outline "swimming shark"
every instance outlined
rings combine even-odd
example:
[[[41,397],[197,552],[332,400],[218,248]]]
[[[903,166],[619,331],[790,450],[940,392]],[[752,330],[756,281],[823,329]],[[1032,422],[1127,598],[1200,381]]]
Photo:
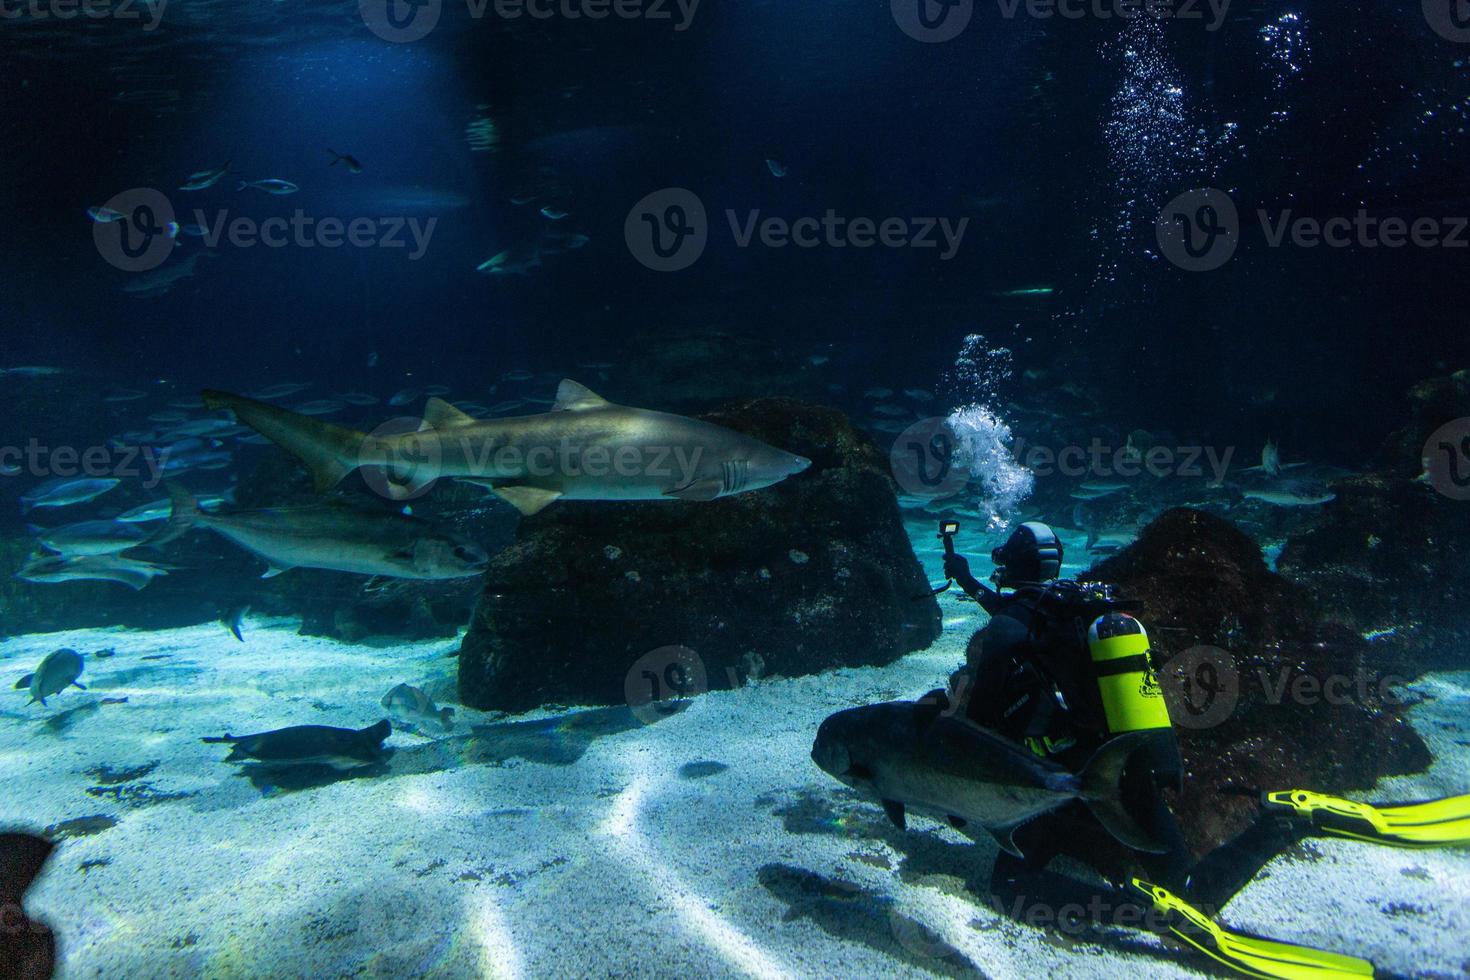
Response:
[[[229,409],[237,419],[298,457],[310,468],[318,491],[326,491],[361,466],[387,475],[386,485],[374,488],[395,499],[416,495],[439,477],[458,477],[486,487],[525,514],[534,514],[556,500],[707,500],[771,486],[810,467],[809,460],[721,426],[683,416],[614,404],[570,379],[561,381],[551,412],[540,414],[478,420],[436,397],[428,400],[421,424],[413,431],[363,433],[226,392],[204,391],[204,401],[210,409]]]
[[[198,526],[211,530],[260,557],[269,566],[262,577],[271,578],[298,566],[385,577],[425,580],[450,579],[480,575],[488,563],[487,553],[476,544],[439,529],[425,521],[393,511],[367,510],[345,505],[315,505],[302,507],[260,508],[235,513],[207,514],[184,488],[171,483],[167,486],[174,506],[167,532],[150,540],[161,544]]]
[[[941,716],[931,721],[920,702],[893,702],[844,710],[829,717],[820,725],[811,754],[816,765],[843,783],[879,801],[894,824],[904,829],[907,808],[945,819],[958,828],[972,823],[989,831],[1003,850],[1022,857],[1012,835],[1020,825],[1080,798],[1113,836],[1133,849],[1160,854],[1165,849],[1134,821],[1119,802],[1121,773],[1131,757],[1148,745],[1146,732],[1122,734],[1103,744],[1079,774],[1074,774],[1022,746],[964,718]]]

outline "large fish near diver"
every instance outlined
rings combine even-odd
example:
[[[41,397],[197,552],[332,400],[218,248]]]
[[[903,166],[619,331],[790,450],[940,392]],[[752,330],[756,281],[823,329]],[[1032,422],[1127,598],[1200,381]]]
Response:
[[[556,500],[624,500],[657,499],[708,500],[769,486],[806,469],[811,461],[718,425],[678,415],[612,404],[575,381],[562,380],[552,411],[543,414],[478,420],[436,397],[428,400],[419,430],[394,435],[356,431],[219,390],[203,392],[208,408],[230,410],[242,422],[300,458],[310,468],[318,490],[328,489],[359,467],[380,467],[392,477],[461,477],[485,485],[524,514],[533,514]]]
[[[1020,826],[1075,799],[1081,799],[1112,836],[1134,849],[1159,854],[1166,850],[1129,816],[1119,801],[1121,772],[1133,754],[1148,745],[1148,735],[1141,732],[1117,736],[1100,747],[1080,774],[1075,774],[1018,744],[964,718],[943,716],[930,720],[932,713],[916,702],[893,702],[840,711],[821,724],[811,754],[817,765],[843,783],[879,801],[890,818],[902,829],[909,808],[948,821],[957,828],[972,824],[988,830],[1006,852],[1021,856],[1011,834]]]
[[[178,536],[197,526],[212,530],[263,559],[269,567],[262,577],[269,578],[298,566],[405,579],[447,579],[479,575],[488,566],[488,555],[480,546],[438,529],[425,521],[394,512],[366,510],[342,504],[250,510],[232,514],[203,513],[195,499],[182,487],[171,484],[167,487],[174,507],[170,522],[171,536]]]

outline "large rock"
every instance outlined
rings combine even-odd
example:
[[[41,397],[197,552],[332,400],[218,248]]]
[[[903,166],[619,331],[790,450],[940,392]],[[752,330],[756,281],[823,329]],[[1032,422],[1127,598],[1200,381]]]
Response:
[[[1470,504],[1440,495],[1425,484],[1388,474],[1372,474],[1343,481],[1335,487],[1337,498],[1326,506],[1319,525],[1290,539],[1277,562],[1280,571],[1305,586],[1323,613],[1361,633],[1375,636],[1374,646],[1382,649],[1380,660],[1411,676],[1432,669],[1464,669],[1470,662],[1463,650],[1464,613],[1470,606]]]
[[[645,653],[669,646],[684,646],[698,654],[711,688],[754,674],[809,674],[841,666],[885,664],[932,643],[941,629],[940,613],[901,522],[892,482],[880,453],[836,411],[784,398],[766,398],[703,417],[814,460],[811,469],[776,486],[709,502],[563,502],[521,522],[516,542],[494,559],[460,657],[460,694],[465,705],[516,712],[546,703],[608,704],[622,702],[629,669]]]
[[[1463,669],[1470,661],[1463,652],[1463,611],[1470,606],[1470,503],[1447,495],[1454,487],[1422,476],[1429,437],[1448,423],[1470,417],[1470,372],[1462,372],[1425,380],[1408,391],[1409,413],[1407,424],[1387,440],[1378,458],[1379,470],[1335,485],[1336,498],[1325,506],[1316,525],[1290,538],[1277,563],[1282,572],[1306,587],[1323,613],[1363,634],[1375,635],[1381,658],[1403,673],[1416,674],[1429,669]]]
[[[1420,770],[1431,760],[1423,742],[1401,717],[1401,706],[1386,685],[1392,675],[1374,660],[1374,649],[1355,632],[1317,617],[1306,591],[1268,569],[1257,544],[1228,522],[1194,509],[1168,510],[1144,530],[1136,543],[1093,569],[1086,578],[1115,584],[1123,595],[1143,602],[1142,615],[1163,665],[1159,673],[1180,739],[1187,777],[1175,805],[1193,850],[1201,855],[1246,829],[1258,813],[1251,791],[1305,787],[1329,793],[1369,788],[1381,777]],[[1238,699],[1227,712],[1231,677],[1238,682]],[[1207,655],[1206,646],[1227,653]],[[1203,687],[1215,688],[1214,702]]]
[[[1396,475],[1409,478],[1417,477],[1423,468],[1422,454],[1429,436],[1443,425],[1454,420],[1470,417],[1470,370],[1461,370],[1449,375],[1429,378],[1414,385],[1406,394],[1409,416],[1405,426],[1388,437],[1378,454],[1377,467]]]

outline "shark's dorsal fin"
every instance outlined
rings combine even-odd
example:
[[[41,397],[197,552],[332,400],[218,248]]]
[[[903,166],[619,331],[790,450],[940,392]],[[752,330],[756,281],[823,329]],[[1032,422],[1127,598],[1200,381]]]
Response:
[[[885,813],[899,830],[906,830],[905,804],[895,800],[885,799],[881,801]]]
[[[438,397],[430,397],[426,403],[423,416],[424,421],[432,428],[445,428],[473,424],[476,420],[471,416],[463,412],[449,403]]]
[[[552,411],[583,411],[607,406],[609,402],[586,387],[570,379],[563,379],[559,385]]]

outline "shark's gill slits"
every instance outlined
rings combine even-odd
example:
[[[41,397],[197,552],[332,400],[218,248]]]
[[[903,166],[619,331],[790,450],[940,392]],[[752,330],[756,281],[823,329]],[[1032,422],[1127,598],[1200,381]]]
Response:
[[[723,463],[722,493],[727,494],[737,493],[745,487],[748,481],[748,463],[744,460],[728,460]]]

